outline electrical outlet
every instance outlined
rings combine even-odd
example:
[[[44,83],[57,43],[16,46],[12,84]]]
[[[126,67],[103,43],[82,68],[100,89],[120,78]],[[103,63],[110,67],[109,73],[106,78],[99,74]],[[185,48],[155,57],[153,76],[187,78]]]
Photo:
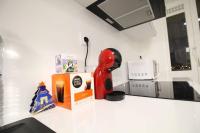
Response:
[[[79,39],[80,43],[79,41],[81,47],[82,46],[86,46],[86,44],[84,40],[84,37],[87,35],[83,34],[80,33],[79,35]]]

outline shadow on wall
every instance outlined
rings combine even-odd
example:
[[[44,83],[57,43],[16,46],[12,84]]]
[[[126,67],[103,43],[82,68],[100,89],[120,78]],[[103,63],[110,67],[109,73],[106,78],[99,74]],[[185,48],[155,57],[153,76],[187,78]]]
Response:
[[[2,73],[3,75],[0,79],[0,126],[7,122],[11,122],[20,118],[28,113],[29,107],[30,102],[35,91],[37,85],[42,79],[44,82],[48,81],[48,88],[50,88],[50,82],[51,76],[50,78],[51,68],[50,63],[54,64],[54,60],[51,61],[52,57],[49,57],[44,51],[40,51],[36,49],[32,48],[33,44],[28,43],[16,33],[8,30],[1,29],[3,41],[3,69]]]

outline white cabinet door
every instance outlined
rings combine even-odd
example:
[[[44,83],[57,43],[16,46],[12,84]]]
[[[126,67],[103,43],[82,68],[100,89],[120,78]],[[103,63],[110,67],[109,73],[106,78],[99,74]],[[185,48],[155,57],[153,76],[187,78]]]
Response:
[[[187,1],[189,2],[188,4],[189,6],[190,4],[189,9],[191,16],[190,15],[191,19],[190,20],[192,21],[192,25],[193,37],[194,44],[193,53],[196,60],[196,64],[198,73],[198,80],[200,84],[200,0],[189,0],[191,1]]]

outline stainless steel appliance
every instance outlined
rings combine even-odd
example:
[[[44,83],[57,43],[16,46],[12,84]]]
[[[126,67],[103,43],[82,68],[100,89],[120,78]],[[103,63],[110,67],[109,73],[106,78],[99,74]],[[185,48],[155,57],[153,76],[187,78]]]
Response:
[[[114,90],[120,91],[124,91],[126,94],[127,95],[136,96],[147,97],[165,99],[180,100],[191,101],[200,102],[200,95],[188,82],[184,81],[143,81],[138,81],[130,80],[130,81],[121,85],[114,87]]]
[[[147,60],[139,59],[141,60],[133,61],[129,61],[128,64],[128,73],[129,71],[128,75],[129,79],[142,80],[147,80],[156,79],[158,75],[158,66],[156,62],[157,61],[151,60]]]
[[[93,13],[120,31],[134,26],[160,18],[166,16],[165,7],[165,1],[163,0],[75,0],[77,1],[86,8]]]

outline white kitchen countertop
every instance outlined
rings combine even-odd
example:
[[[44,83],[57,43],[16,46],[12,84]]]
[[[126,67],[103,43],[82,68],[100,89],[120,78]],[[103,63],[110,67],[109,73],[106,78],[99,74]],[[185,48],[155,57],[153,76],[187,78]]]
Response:
[[[59,107],[34,115],[32,115],[26,110],[19,110],[19,108],[13,108],[19,106],[20,102],[17,104],[11,104],[8,109],[7,104],[5,104],[2,112],[0,112],[0,122],[4,125],[8,124],[15,121],[28,117],[34,117],[58,133],[200,133],[200,102],[196,102],[164,99],[130,96],[126,95],[124,101],[114,102],[103,100],[95,100],[91,102],[78,105],[73,111]],[[200,94],[200,88],[199,84],[190,83],[195,89]],[[7,103],[11,103],[8,100]]]
[[[177,100],[172,100],[152,98],[139,97],[133,96],[126,96],[124,101],[114,102],[103,100],[95,100],[91,103],[85,103],[79,106],[75,109],[71,111],[63,108],[58,107],[36,115],[34,117],[55,131],[59,133],[135,133],[196,133],[200,132],[200,102],[181,101]]]

